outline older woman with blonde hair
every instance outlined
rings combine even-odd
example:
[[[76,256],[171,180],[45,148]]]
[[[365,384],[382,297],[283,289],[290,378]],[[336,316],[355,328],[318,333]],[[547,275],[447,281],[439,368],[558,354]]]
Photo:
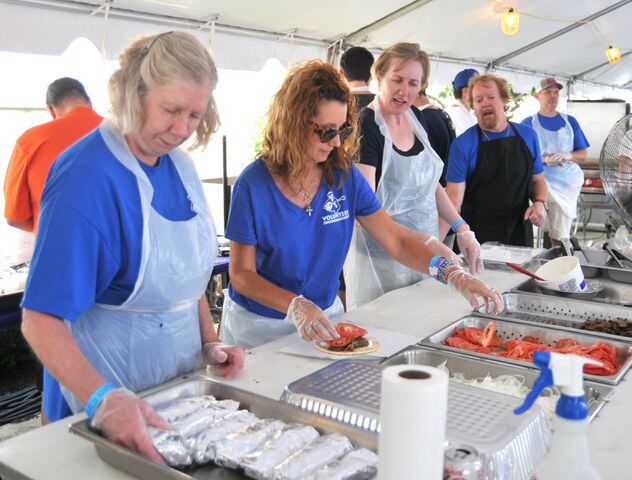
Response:
[[[445,220],[457,234],[457,242],[469,263],[472,274],[478,272],[482,265],[479,257],[480,247],[473,234],[452,204],[439,182],[444,164],[430,144],[423,115],[413,104],[421,87],[426,85],[430,68],[429,56],[415,43],[398,43],[385,50],[373,66],[373,75],[379,87],[375,100],[359,115],[362,137],[359,169],[375,192],[385,211],[396,223],[427,235],[443,240],[447,231],[440,231],[439,218]],[[384,248],[362,228],[358,228],[354,234],[350,255],[345,267],[346,292],[348,308],[360,306],[391,290],[410,285],[423,278],[420,272],[394,260]]]
[[[243,350],[219,342],[204,295],[216,254],[215,230],[193,162],[179,146],[195,133],[195,146],[206,146],[219,121],[212,93],[217,83],[217,70],[209,54],[194,36],[181,32],[169,32],[135,39],[120,57],[120,67],[109,80],[112,117],[62,154],[52,168],[42,199],[42,216],[23,304],[23,333],[47,370],[48,383],[59,381],[64,398],[52,398],[44,387],[44,412],[52,421],[84,409],[95,427],[102,430],[106,436],[157,461],[163,461],[148,437],[146,426],[159,426],[164,423],[149,405],[133,394],[195,369],[204,360],[215,365],[219,374],[232,377],[243,367]]]
[[[309,341],[333,340],[338,336],[329,318],[343,312],[343,307],[337,295],[340,272],[349,248],[355,220],[394,258],[408,267],[426,273],[430,271],[441,281],[452,284],[475,304],[477,296],[500,306],[499,295],[462,270],[458,263],[447,258],[452,253],[435,238],[406,228],[392,221],[380,205],[369,185],[352,162],[355,155],[356,117],[353,98],[345,81],[332,65],[315,60],[297,66],[291,70],[272,101],[265,130],[262,155],[242,172],[235,185],[226,235],[231,240],[230,285],[223,311],[222,340],[250,348],[298,330],[303,339]]]

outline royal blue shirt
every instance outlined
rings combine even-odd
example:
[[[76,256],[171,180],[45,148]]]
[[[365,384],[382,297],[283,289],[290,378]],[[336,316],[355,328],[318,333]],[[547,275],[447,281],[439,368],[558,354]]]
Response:
[[[454,140],[450,148],[446,180],[448,182],[460,183],[468,181],[475,169],[477,160],[479,138],[478,137],[478,126],[475,125],[464,132]],[[532,127],[522,124],[518,124],[512,123],[526,144],[534,158],[534,166],[533,173],[534,175],[542,173],[543,169],[539,141],[536,132]],[[511,129],[508,131],[495,132],[483,131],[488,136],[482,135],[482,141],[487,141],[514,136],[514,131]]]
[[[238,178],[233,190],[226,237],[239,243],[256,246],[256,266],[258,274],[279,287],[305,297],[324,310],[332,305],[339,288],[339,278],[350,244],[356,216],[370,215],[381,207],[373,191],[354,165],[338,189],[342,171],[336,171],[333,186],[329,187],[323,178],[311,204],[313,211],[311,217],[307,212],[287,199],[277,186],[262,160],[258,159],[249,165]],[[282,319],[287,314],[270,308],[238,293],[229,285],[229,294],[235,302],[252,312],[269,317]]]
[[[568,121],[573,131],[573,136],[574,140],[573,151],[587,149],[590,145],[583,131],[574,117],[568,114],[567,117]],[[556,131],[564,127],[565,123],[563,117],[559,114],[553,117],[542,116],[538,111],[538,120],[543,128],[550,131]],[[531,115],[523,120],[521,123],[533,127],[533,119]]]
[[[121,305],[132,292],[139,272],[143,224],[140,196],[136,177],[112,155],[97,128],[59,156],[50,170],[41,200],[41,212],[33,257],[21,307],[41,312],[74,322],[95,303]],[[152,206],[161,215],[173,221],[188,220],[195,215],[175,165],[168,155],[160,158],[155,168],[139,162],[154,188]],[[49,420],[56,420],[69,414],[55,379],[45,372],[44,409]]]

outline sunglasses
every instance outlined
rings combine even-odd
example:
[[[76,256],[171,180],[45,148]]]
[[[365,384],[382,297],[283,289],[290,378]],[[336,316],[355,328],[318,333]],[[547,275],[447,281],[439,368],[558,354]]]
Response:
[[[342,142],[353,132],[353,128],[350,124],[345,124],[338,129],[332,127],[324,128],[320,127],[317,123],[312,122],[317,128],[314,129],[314,131],[319,137],[319,138],[322,143],[327,143],[334,139],[338,134],[340,138],[340,142]]]

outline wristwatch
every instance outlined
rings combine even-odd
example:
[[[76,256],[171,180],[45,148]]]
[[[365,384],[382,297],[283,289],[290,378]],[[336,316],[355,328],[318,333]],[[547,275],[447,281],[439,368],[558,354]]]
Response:
[[[542,203],[543,206],[546,212],[548,213],[548,205],[547,201],[542,199],[537,198],[532,201],[533,204],[540,202],[538,203]]]

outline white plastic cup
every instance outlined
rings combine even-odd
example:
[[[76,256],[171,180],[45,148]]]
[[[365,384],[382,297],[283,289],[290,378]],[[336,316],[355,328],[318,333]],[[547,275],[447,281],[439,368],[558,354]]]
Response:
[[[542,287],[561,292],[571,293],[582,292],[586,287],[586,281],[581,268],[579,258],[570,256],[564,256],[549,261],[536,270],[535,274],[545,280],[543,281],[535,280],[538,285]]]

